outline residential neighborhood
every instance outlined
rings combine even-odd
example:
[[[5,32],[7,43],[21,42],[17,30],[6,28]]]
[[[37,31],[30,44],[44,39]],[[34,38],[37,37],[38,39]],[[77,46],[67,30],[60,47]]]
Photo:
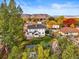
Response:
[[[62,1],[56,0],[24,0],[0,0],[0,59],[79,59],[79,10],[78,5],[79,7],[79,1],[75,0],[70,1],[68,0],[60,0]],[[67,2],[69,3],[66,3]]]
[[[24,25],[26,25],[26,26],[24,26],[25,28],[24,30],[25,31],[25,35],[27,37],[27,36],[31,36],[31,37],[44,37],[47,34],[45,32],[46,32],[46,30],[49,30],[49,32],[51,31],[53,35],[53,33],[58,32],[60,34],[64,36],[71,36],[72,35],[72,36],[78,36],[79,35],[79,29],[78,29],[78,25],[75,25],[76,22],[77,22],[76,18],[73,18],[73,17],[72,18],[67,18],[67,19],[69,22],[73,22],[71,24],[70,23],[69,24],[67,24],[68,26],[66,26],[66,24],[64,25],[64,21],[66,23],[65,21],[66,21],[66,18],[63,19],[61,19],[63,23],[62,25],[63,27],[61,27],[61,24],[56,24],[54,22],[57,22],[53,20],[54,18],[53,17],[51,18],[52,20],[48,20],[50,18],[48,15],[45,19],[46,21],[43,22],[42,21],[39,21],[40,17],[39,18],[35,17],[35,19],[37,19],[37,22],[36,23],[33,23],[33,21],[28,22],[28,23],[27,22]],[[45,22],[49,22],[49,24],[48,23],[47,24]],[[48,26],[52,26],[50,28]],[[43,14],[46,15],[46,14]],[[32,22],[30,23],[30,22]],[[35,35],[35,34],[37,34]],[[38,16],[38,15],[37,16]],[[49,18],[48,18],[49,17]],[[48,19],[47,18],[48,18]],[[53,19],[52,18],[53,18]],[[65,20],[64,19],[65,19]],[[78,21],[79,22],[79,21]],[[67,22],[68,23],[68,22]],[[50,33],[51,34],[51,33]],[[36,36],[37,35],[37,36]]]

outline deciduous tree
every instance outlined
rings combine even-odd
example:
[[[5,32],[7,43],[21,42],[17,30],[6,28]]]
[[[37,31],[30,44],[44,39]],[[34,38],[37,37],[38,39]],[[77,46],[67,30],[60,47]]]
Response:
[[[67,49],[63,51],[62,55],[62,59],[77,59],[75,54],[74,49],[75,46],[74,45],[70,45],[66,48]]]
[[[38,55],[38,59],[44,59],[43,48],[41,45],[38,45],[38,50],[37,51]]]

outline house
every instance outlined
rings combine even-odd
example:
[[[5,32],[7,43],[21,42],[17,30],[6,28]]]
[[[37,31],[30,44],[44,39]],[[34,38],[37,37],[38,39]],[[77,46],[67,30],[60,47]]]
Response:
[[[26,48],[31,49],[35,48],[37,46],[35,45],[27,45]]]
[[[79,26],[78,26],[75,28],[79,30]]]
[[[26,48],[29,49],[30,49],[29,52],[29,59],[33,59],[31,58],[35,59],[33,58],[37,59],[37,52],[32,49],[35,49],[36,45],[27,45]]]
[[[23,30],[23,32],[26,32],[27,28],[28,25],[32,25],[32,23],[30,22],[28,23],[24,23]]]
[[[66,27],[62,27],[64,28],[61,28],[59,32],[61,35],[70,36],[78,36],[79,34],[79,30],[76,28]]]
[[[59,30],[60,26],[58,25],[52,25],[52,32],[57,32]]]
[[[29,25],[27,26],[27,30],[25,34],[25,35],[27,38],[32,37],[30,38],[35,37],[44,37],[45,35],[46,26],[42,24],[31,24],[33,25]]]

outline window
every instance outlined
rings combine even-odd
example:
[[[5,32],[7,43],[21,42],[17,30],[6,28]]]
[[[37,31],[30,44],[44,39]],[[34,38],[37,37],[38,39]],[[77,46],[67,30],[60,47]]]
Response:
[[[41,33],[44,34],[44,32]]]

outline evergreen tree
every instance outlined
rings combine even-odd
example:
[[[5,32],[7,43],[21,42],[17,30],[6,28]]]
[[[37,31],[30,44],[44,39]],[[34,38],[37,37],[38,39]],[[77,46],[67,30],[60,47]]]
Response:
[[[3,42],[6,44],[10,47],[14,46],[14,45],[19,45],[19,43],[21,43],[22,40],[23,40],[23,20],[22,21],[21,14],[22,14],[22,10],[20,6],[16,7],[16,4],[15,3],[14,0],[10,0],[9,6],[7,6],[7,4],[5,4],[4,2],[1,4],[1,7],[0,7],[0,20],[2,22],[2,24],[0,24],[1,29],[0,30],[1,30],[0,32],[1,32],[1,34],[3,38]],[[5,8],[4,8],[4,5],[5,5]],[[1,30],[2,29],[2,30]]]
[[[1,3],[1,8],[6,8],[7,7],[6,2],[6,0],[2,0],[4,1]]]
[[[14,0],[10,0],[9,7],[11,9],[15,9],[16,8],[16,4]]]
[[[8,28],[8,23],[9,15],[8,17],[9,14],[7,8],[7,4],[6,6],[5,2],[2,2],[0,9],[0,20],[1,22],[0,27],[1,25],[0,30],[1,35],[5,41],[5,36],[7,33],[6,32],[8,31],[6,31]]]

